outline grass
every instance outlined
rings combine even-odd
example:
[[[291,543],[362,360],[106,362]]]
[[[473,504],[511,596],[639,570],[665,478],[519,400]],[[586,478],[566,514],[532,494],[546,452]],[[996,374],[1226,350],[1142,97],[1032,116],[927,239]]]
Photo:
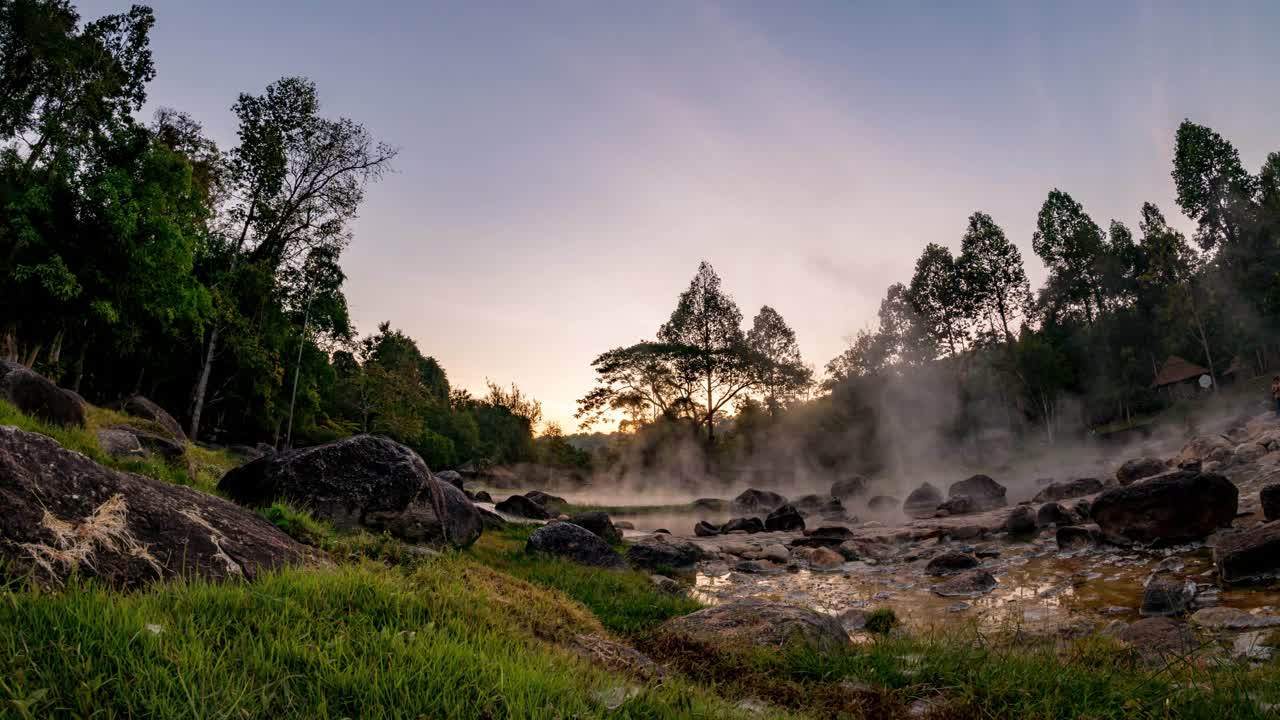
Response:
[[[524,549],[528,536],[535,528],[525,525],[510,525],[500,530],[488,530],[466,552],[482,564],[517,578],[559,591],[588,608],[608,630],[630,637],[651,629],[667,619],[694,611],[703,606],[690,598],[672,595],[657,589],[645,573],[630,571],[612,571],[578,565],[564,560],[526,553]]]

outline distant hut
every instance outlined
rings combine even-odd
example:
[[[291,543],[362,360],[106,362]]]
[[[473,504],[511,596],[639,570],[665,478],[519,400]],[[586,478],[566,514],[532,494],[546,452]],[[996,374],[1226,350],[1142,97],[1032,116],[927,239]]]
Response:
[[[1199,384],[1200,377],[1210,374],[1209,370],[1178,356],[1170,356],[1162,365],[1152,384],[1153,388],[1165,391],[1176,397],[1188,397],[1194,395],[1202,389]]]

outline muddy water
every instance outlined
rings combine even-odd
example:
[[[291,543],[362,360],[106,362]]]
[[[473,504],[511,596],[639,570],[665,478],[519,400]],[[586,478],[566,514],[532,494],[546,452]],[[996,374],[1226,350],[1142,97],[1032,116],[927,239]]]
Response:
[[[728,563],[708,563],[695,577],[694,595],[708,604],[749,597],[796,603],[837,615],[848,609],[891,607],[909,627],[936,628],[957,620],[989,627],[1049,628],[1078,623],[1097,624],[1114,619],[1137,620],[1145,581],[1162,563],[1175,569],[1178,575],[1198,582],[1201,602],[1252,610],[1280,608],[1280,592],[1251,590],[1216,592],[1212,585],[1212,561],[1208,550],[1202,546],[1176,548],[1164,551],[1135,551],[1110,548],[1076,553],[1060,553],[1049,543],[985,543],[976,548],[984,553],[999,552],[1000,557],[983,559],[982,567],[998,578],[995,590],[976,597],[939,597],[931,588],[948,578],[933,578],[924,573],[926,559],[878,564],[855,561],[829,571],[805,569],[751,575],[732,571]]]

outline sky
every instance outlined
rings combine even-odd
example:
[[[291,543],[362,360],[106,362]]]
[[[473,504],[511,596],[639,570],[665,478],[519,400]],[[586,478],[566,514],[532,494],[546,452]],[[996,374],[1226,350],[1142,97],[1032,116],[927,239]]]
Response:
[[[165,105],[191,113],[226,150],[235,144],[234,100],[288,74],[316,81],[326,115],[351,117],[400,150],[393,173],[369,190],[343,261],[352,316],[362,334],[387,319],[443,365],[454,386],[482,392],[486,379],[517,385],[543,402],[545,416],[572,432],[575,401],[593,386],[592,359],[605,350],[653,337],[704,258],[712,263],[749,321],[762,304],[776,308],[796,331],[805,360],[819,370],[860,329],[871,329],[887,285],[910,279],[915,260],[929,241],[958,249],[967,218],[976,209],[990,213],[1022,251],[1034,287],[1046,276],[1030,246],[1037,210],[1054,186],[1070,192],[1103,227],[1114,217],[1136,227],[1140,203],[1151,200],[1178,217],[1170,174],[1175,130],[1184,117],[1208,125],[1233,142],[1251,171],[1280,146],[1280,2],[874,2],[645,0],[462,2],[312,0],[304,5],[283,0],[151,0],[158,21],[151,38],[157,72],[144,113]],[[80,0],[85,19],[124,10],[124,0]]]

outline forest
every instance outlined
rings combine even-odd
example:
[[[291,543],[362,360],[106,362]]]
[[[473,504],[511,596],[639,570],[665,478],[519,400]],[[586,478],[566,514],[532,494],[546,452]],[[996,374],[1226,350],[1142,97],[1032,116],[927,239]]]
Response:
[[[361,432],[382,433],[410,445],[433,467],[534,462],[577,470],[611,467],[638,454],[646,464],[676,440],[701,447],[705,468],[729,466],[761,453],[803,457],[823,467],[885,468],[902,452],[903,408],[913,408],[912,434],[971,448],[1016,437],[1051,443],[1110,425],[1125,426],[1174,402],[1152,383],[1171,355],[1204,367],[1218,381],[1261,373],[1274,364],[1280,301],[1280,152],[1252,173],[1227,138],[1188,119],[1179,127],[1171,156],[1179,210],[1196,224],[1192,238],[1173,228],[1163,210],[1150,202],[1103,227],[1065,190],[1051,189],[1039,212],[1031,247],[1050,273],[1044,287],[1032,290],[1020,249],[989,214],[976,210],[956,235],[925,244],[911,277],[887,287],[875,330],[863,330],[819,374],[802,360],[795,333],[772,307],[762,307],[749,325],[707,261],[652,338],[603,352],[593,363],[598,382],[578,403],[584,431],[617,421],[621,433],[566,435],[519,386],[491,382],[482,397],[451,386],[445,368],[389,321],[362,336],[348,314],[341,261],[367,189],[390,173],[398,150],[354,119],[327,115],[314,82],[291,76],[227,100],[239,126],[234,146],[219,147],[194,116],[166,106],[139,120],[156,69],[148,42],[156,18],[146,6],[86,21],[67,0],[5,2],[0,25],[0,229],[0,357],[29,366],[96,403],[111,404],[141,393],[180,416],[192,439],[227,444],[309,445]]]

